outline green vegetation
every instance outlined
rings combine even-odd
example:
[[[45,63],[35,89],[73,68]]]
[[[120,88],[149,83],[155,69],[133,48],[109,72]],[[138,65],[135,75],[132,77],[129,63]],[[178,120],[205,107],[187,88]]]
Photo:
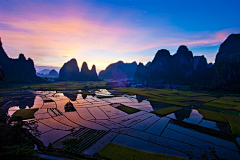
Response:
[[[220,103],[214,102],[208,102],[210,103],[205,103],[204,106],[216,108],[227,109],[234,109],[235,106],[227,104]]]
[[[165,115],[167,115],[174,112],[178,111],[182,109],[181,107],[168,107],[170,108],[166,108],[153,111],[151,112],[153,113],[164,116]]]
[[[181,107],[185,107],[196,108],[202,114],[204,119],[225,123],[228,123],[231,128],[232,133],[240,137],[240,95],[236,94],[232,95],[233,94],[215,93],[199,93],[193,92],[181,91],[170,89],[165,89],[143,88],[130,88],[124,87],[115,89],[120,93],[135,95],[137,94],[143,96],[147,99],[154,102],[159,102],[163,104],[169,105],[180,108]],[[166,114],[173,112],[170,108],[166,110]],[[164,114],[164,110],[159,110],[160,114]],[[153,111],[156,112],[158,111]]]
[[[131,114],[141,111],[138,109],[137,109],[123,105],[121,105],[117,107],[116,108],[126,113]]]
[[[127,147],[112,143],[108,143],[106,146],[101,149],[98,153],[99,156],[113,160],[126,160],[124,159],[131,160],[186,160],[186,158],[174,156],[162,154],[153,153],[149,152],[142,151]]]
[[[223,123],[227,123],[227,121],[222,117],[224,116],[219,115],[221,114],[216,112],[203,109],[198,109],[199,113],[202,114],[202,115],[204,119],[214,121]]]
[[[240,97],[235,97],[223,96],[225,97],[220,97],[220,98],[215,100],[208,103],[205,103],[204,106],[208,106],[216,108],[227,109],[235,109],[235,106],[237,110],[239,110],[237,106],[239,106],[240,105],[239,101]]]
[[[37,109],[22,109],[18,110],[12,115],[11,119],[14,119],[14,117],[21,117],[22,120],[29,119],[35,118],[34,117],[34,113],[39,109],[35,108]]]
[[[35,160],[41,159],[41,158],[37,156],[35,149],[34,151],[34,146],[30,140],[31,139],[27,138],[25,134],[27,130],[27,129],[23,127],[31,128],[33,134],[36,131],[31,124],[27,122],[19,121],[13,125],[10,125],[5,122],[0,121],[0,146],[1,150],[0,151],[0,155],[1,159],[7,159],[16,160],[21,159],[25,160],[32,159],[37,159]]]
[[[239,137],[240,137],[240,124],[239,126],[240,122],[240,116],[236,116],[222,113],[220,113],[228,122],[230,126],[232,133]]]
[[[236,106],[233,108],[239,111],[240,111],[240,105]]]
[[[45,83],[39,84],[31,84],[19,87],[21,88],[20,89],[38,90],[75,90],[92,89],[97,89],[108,88],[110,87],[106,84],[107,83],[103,81],[99,81],[79,82],[72,82],[64,81],[62,82]]]

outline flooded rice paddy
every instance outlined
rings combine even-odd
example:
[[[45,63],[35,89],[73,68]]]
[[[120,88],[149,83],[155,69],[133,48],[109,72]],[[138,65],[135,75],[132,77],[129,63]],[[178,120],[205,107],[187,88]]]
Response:
[[[155,107],[147,100],[142,99],[137,96],[124,95],[119,97],[113,97],[107,90],[103,89],[95,92],[96,96],[77,94],[72,94],[68,91],[61,92],[51,91],[39,91],[35,92],[35,96],[31,98],[27,96],[19,98],[8,110],[9,117],[18,109],[39,108],[39,110],[34,114],[38,129],[40,134],[36,137],[42,141],[45,146],[51,145],[55,148],[64,148],[63,142],[68,139],[72,139],[79,140],[74,148],[75,152],[80,152],[92,155],[96,153],[103,147],[110,142],[137,149],[152,152],[180,156],[188,158],[187,153],[191,153],[195,158],[199,158],[204,154],[211,158],[213,158],[208,147],[214,148],[216,154],[222,158],[229,159],[240,159],[239,152],[237,145],[239,145],[239,137],[234,140],[230,137],[228,127],[224,124],[203,119],[203,117],[196,109],[186,108],[171,114],[161,117],[152,113],[153,110],[159,109],[159,106]],[[131,114],[126,113],[116,108],[119,104],[138,109],[138,112]]]

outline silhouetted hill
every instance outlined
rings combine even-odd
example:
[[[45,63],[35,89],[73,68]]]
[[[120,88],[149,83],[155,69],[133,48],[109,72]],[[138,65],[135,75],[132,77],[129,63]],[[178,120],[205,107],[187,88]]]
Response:
[[[141,62],[137,67],[134,79],[136,83],[156,83],[185,84],[204,84],[210,82],[208,81],[213,81],[214,69],[208,69],[207,64],[206,58],[203,56],[199,56],[193,57],[193,54],[186,46],[182,45],[178,49],[174,55],[170,55],[169,51],[165,49],[162,49],[157,52],[152,62],[149,66],[144,66]],[[210,74],[212,75],[207,75]]]
[[[76,59],[71,59],[71,60],[65,63],[64,64],[60,70],[59,73],[59,79],[66,80],[79,80],[79,70],[78,65]]]
[[[49,69],[44,69],[42,70],[38,72],[37,71],[37,76],[39,74],[48,75],[51,70]]]
[[[49,69],[45,69],[39,72],[37,72],[37,76],[41,77],[45,78],[43,77],[50,78],[58,78],[59,76],[58,72],[54,69],[50,70]]]
[[[140,63],[135,74],[135,80],[139,83],[144,82],[144,83],[148,82],[155,83],[179,83],[184,84],[188,82],[190,77],[192,76],[194,71],[193,62],[193,56],[192,52],[188,50],[189,49],[185,46],[180,46],[175,54],[172,56],[168,50],[164,49],[159,50],[156,54],[151,64],[147,66],[148,65],[144,66],[144,65]]]
[[[188,83],[189,79],[193,74],[194,69],[193,64],[193,54],[191,51],[190,52],[186,46],[183,45],[179,47],[176,53],[172,56],[173,58],[171,63],[172,65],[172,82],[175,83],[180,81],[183,83]]]
[[[96,68],[95,65],[93,65],[91,70],[90,71],[86,62],[83,62],[81,69],[80,78],[82,81],[98,81],[99,79],[96,72]]]
[[[97,66],[93,65],[91,70],[90,71],[91,79],[94,80],[99,80],[96,70],[96,67]]]
[[[145,66],[147,67],[150,66],[151,62],[150,60]]]
[[[213,65],[207,63],[207,59],[202,55],[203,56],[194,56],[194,73],[192,78],[192,82],[189,84],[202,85],[212,85],[214,80],[215,71],[215,67],[213,67]]]
[[[227,37],[227,38],[220,46],[218,53],[217,53],[214,66],[216,67],[216,80],[219,85],[223,87],[228,87],[228,86],[234,89],[239,89],[240,87],[240,34],[231,34],[231,35]]]
[[[59,75],[57,71],[53,69],[49,72],[48,77],[58,78]]]
[[[211,88],[215,87],[215,89],[222,88],[232,90],[236,90],[240,89],[240,34],[231,34],[221,45],[218,52],[216,56],[216,60],[214,66],[212,63],[208,64],[207,59],[203,56],[193,56],[192,52],[188,50],[187,46],[180,46],[177,51],[177,53],[171,56],[168,50],[163,49],[158,51],[155,56],[152,62],[149,66],[145,66],[140,62],[137,68],[134,79],[136,83],[155,84],[163,83],[191,85],[192,86]]]
[[[133,79],[134,77],[135,72],[137,67],[137,63],[136,62],[128,63],[123,63],[122,61],[118,61],[118,62],[111,64],[104,70],[100,71],[99,76],[100,79],[115,79],[113,80],[122,79]]]
[[[138,66],[137,67],[134,77],[134,81],[137,83],[145,83],[149,82],[147,80],[149,76],[148,74],[149,74],[148,70],[148,66],[146,65],[147,66],[142,65],[144,64],[140,62]]]
[[[36,71],[34,67],[34,63],[32,59],[28,57],[27,61],[25,57],[23,54],[19,54],[19,55],[18,59],[13,59],[8,57],[2,46],[2,43],[0,38],[0,65],[2,68],[5,77],[4,81],[9,82],[35,82],[40,80],[39,77],[36,76]]]
[[[86,62],[83,62],[81,69],[81,72],[79,72],[78,64],[77,63],[76,59],[71,59],[70,61],[66,62],[60,70],[59,75],[59,79],[64,80],[68,80],[77,81],[81,80],[82,81],[98,81],[99,79],[96,72],[96,68],[95,65],[93,65],[91,70],[88,69],[88,66]]]

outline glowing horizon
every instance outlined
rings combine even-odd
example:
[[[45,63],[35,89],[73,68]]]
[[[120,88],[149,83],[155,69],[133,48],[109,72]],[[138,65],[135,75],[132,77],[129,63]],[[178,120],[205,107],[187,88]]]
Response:
[[[240,32],[240,22],[235,19],[240,19],[240,15],[237,14],[240,2],[233,0],[229,4],[229,1],[201,1],[194,2],[184,1],[183,2],[173,1],[169,2],[163,0],[161,1],[114,1],[104,0],[100,2],[95,0],[83,1],[64,1],[60,0],[42,1],[25,1],[23,2],[13,0],[9,1],[2,1],[0,8],[0,36],[2,40],[4,48],[9,57],[16,58],[19,53],[23,53],[26,57],[32,57],[36,66],[53,66],[60,67],[66,62],[73,58],[77,59],[79,68],[85,60],[88,64],[89,69],[95,63],[97,70],[105,69],[109,64],[121,60],[127,63],[135,61],[145,63],[152,60],[157,50],[164,49],[169,50],[171,54],[175,54],[180,45],[186,45],[192,51],[194,55],[203,55],[207,58],[208,62],[214,62],[216,54],[221,43],[231,34]],[[219,12],[221,8],[225,8],[224,12]],[[173,2],[177,5],[172,5]]]

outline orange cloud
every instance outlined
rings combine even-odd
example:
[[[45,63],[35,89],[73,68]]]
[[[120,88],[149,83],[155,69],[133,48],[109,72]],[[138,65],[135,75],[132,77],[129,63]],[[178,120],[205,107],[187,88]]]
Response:
[[[89,7],[88,2],[83,1],[80,6],[76,6],[70,2],[67,5],[59,4],[57,10],[55,5],[50,3],[46,5],[40,5],[36,2],[31,1],[26,3],[14,2],[19,4],[17,8],[20,9],[19,14],[13,13],[8,14],[1,11],[0,22],[0,34],[2,38],[3,44],[6,51],[10,57],[17,57],[20,52],[24,53],[28,57],[32,57],[37,65],[60,66],[65,62],[71,58],[76,58],[80,66],[83,61],[87,61],[89,65],[96,64],[97,69],[104,69],[107,65],[120,59],[130,62],[134,60],[145,62],[152,59],[148,51],[153,48],[177,49],[178,46],[183,44],[190,47],[203,46],[211,46],[220,44],[227,36],[232,31],[228,30],[220,31],[215,33],[209,32],[189,34],[185,32],[179,31],[177,27],[163,25],[155,28],[145,28],[137,27],[130,21],[128,21],[129,14],[125,13],[115,19],[107,20],[112,12],[104,8]],[[146,55],[138,56],[136,52],[146,51]],[[96,17],[91,17],[93,12]],[[153,55],[156,53],[150,53]]]

